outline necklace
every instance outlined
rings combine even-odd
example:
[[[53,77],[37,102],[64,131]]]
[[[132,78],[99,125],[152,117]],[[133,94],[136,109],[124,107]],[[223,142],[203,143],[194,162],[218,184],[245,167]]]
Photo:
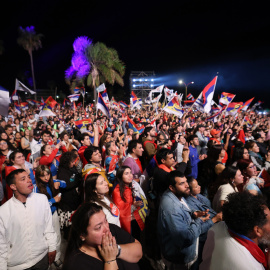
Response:
[[[97,253],[95,252],[93,252],[87,249],[84,249],[82,246],[78,249],[81,251],[86,254],[99,260],[101,260]]]

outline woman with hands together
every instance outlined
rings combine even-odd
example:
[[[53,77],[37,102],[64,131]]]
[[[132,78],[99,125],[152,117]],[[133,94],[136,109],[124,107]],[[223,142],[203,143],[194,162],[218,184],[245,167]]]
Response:
[[[72,217],[72,223],[67,247],[64,262],[63,270],[72,270],[76,269],[85,270],[113,270],[118,269],[135,270],[139,269],[138,265],[136,264],[142,256],[142,249],[141,244],[128,233],[117,226],[108,222],[101,206],[94,203],[83,203],[77,210]]]

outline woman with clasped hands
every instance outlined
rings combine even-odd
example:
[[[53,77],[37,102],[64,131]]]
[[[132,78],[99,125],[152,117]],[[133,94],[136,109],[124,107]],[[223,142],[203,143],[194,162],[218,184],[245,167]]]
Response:
[[[85,270],[113,270],[118,269],[135,270],[139,269],[138,265],[136,264],[142,256],[142,249],[141,244],[128,233],[114,224],[109,224],[106,219],[104,212],[102,211],[102,207],[94,203],[84,203],[76,211],[72,218],[72,224],[69,239],[65,256],[63,270],[72,270],[76,269]]]

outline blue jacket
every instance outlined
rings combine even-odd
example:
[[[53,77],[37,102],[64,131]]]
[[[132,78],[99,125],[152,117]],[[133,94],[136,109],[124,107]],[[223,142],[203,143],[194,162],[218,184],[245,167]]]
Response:
[[[189,154],[189,158],[191,166],[192,173],[189,175],[187,176],[190,176],[196,179],[197,179],[198,173],[198,162],[200,162],[200,161],[197,149],[195,146],[195,148],[191,146],[189,146],[190,153]]]
[[[209,209],[210,219],[210,220],[209,220],[203,224],[202,228],[202,232],[200,236],[200,241],[205,241],[207,237],[207,233],[210,228],[213,224],[212,220],[211,219],[218,214],[211,208],[211,204],[209,200],[209,199],[204,196],[200,194],[197,194],[197,200],[195,197],[191,196],[189,196],[186,200],[187,203],[192,210],[193,211],[204,211],[208,209]]]
[[[48,199],[49,204],[51,209],[52,215],[57,209],[57,208],[55,204],[56,202],[54,198],[53,197],[52,192],[48,184],[46,185],[46,189],[49,195],[50,195],[50,199]],[[60,188],[65,188],[66,186],[66,182],[61,180],[55,180],[54,178],[53,182],[60,182]],[[38,193],[40,193],[40,191],[35,183],[34,186],[33,192]]]
[[[183,204],[179,200],[170,190],[166,190],[161,198],[158,216],[158,221],[157,228],[161,249],[162,254],[164,258],[171,262],[176,263],[186,264],[190,262],[195,259],[196,254],[196,250],[197,240],[203,230],[212,226],[212,222],[211,220],[204,222],[200,219],[193,219],[192,216],[193,211],[189,209]]]

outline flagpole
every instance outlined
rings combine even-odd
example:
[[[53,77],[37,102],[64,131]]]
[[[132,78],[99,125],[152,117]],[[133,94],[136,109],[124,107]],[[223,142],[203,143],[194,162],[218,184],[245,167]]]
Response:
[[[186,114],[188,114],[192,109],[194,104],[197,100],[199,96],[200,96],[202,92],[198,95],[198,96],[194,102],[191,106],[189,110],[188,110]]]

